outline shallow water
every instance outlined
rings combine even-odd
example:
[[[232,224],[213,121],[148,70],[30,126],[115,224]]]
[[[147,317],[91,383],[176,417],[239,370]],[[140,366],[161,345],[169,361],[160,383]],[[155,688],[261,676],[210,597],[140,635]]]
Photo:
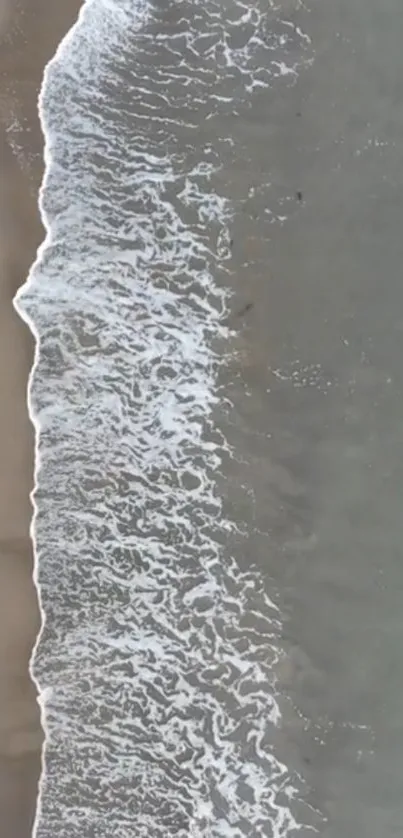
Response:
[[[41,202],[51,232],[20,302],[41,335],[41,352],[30,396],[43,433],[36,495],[38,576],[46,622],[33,669],[43,691],[48,739],[37,836],[76,835],[207,836],[366,835],[395,835],[402,826],[399,791],[400,586],[398,503],[401,393],[400,348],[399,126],[394,75],[399,55],[391,2],[387,23],[368,2],[254,4],[211,1],[200,3],[88,3],[81,22],[48,70],[42,103],[48,142],[48,174]]]

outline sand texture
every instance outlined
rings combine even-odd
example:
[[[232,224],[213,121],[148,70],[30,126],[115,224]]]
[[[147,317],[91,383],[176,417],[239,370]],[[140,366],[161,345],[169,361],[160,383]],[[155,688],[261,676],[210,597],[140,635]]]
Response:
[[[29,659],[41,623],[35,588],[32,581],[33,556],[29,533],[32,511],[29,496],[33,483],[34,453],[34,435],[27,411],[27,381],[33,358],[33,339],[13,308],[12,301],[17,289],[25,280],[43,236],[37,205],[37,193],[43,174],[43,142],[37,110],[37,100],[44,68],[65,33],[73,23],[80,5],[77,0],[29,0],[0,0],[0,348],[0,710],[0,821],[2,838],[24,838],[31,834],[40,768],[42,734],[34,686],[29,676]],[[11,125],[18,123],[19,153],[13,147]]]

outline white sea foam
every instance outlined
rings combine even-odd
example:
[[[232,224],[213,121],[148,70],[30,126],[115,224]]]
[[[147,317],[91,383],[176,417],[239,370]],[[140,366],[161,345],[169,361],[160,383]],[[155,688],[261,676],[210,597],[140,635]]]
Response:
[[[46,176],[40,202],[48,236],[16,305],[36,333],[38,348],[30,390],[31,410],[39,436],[35,497],[36,574],[45,624],[35,652],[33,671],[40,689],[47,734],[46,759],[35,838],[158,836],[284,836],[297,827],[289,802],[298,792],[286,766],[272,754],[271,732],[280,721],[272,670],[280,653],[275,636],[281,617],[259,572],[241,570],[226,548],[228,536],[243,525],[225,516],[216,478],[228,446],[216,423],[219,412],[218,370],[224,362],[232,206],[227,194],[218,193],[216,182],[235,141],[219,130],[257,86],[273,84],[284,45],[267,36],[267,2],[241,3],[237,0],[142,4],[126,0],[88,0],[77,23],[46,70],[41,105],[46,141]]]

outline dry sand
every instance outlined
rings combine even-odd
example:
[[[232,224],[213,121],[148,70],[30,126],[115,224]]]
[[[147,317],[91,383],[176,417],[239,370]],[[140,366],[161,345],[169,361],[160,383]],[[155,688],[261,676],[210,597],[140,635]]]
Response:
[[[37,111],[37,100],[44,68],[64,34],[74,22],[81,4],[78,0],[0,0],[0,461],[1,465],[0,478],[0,826],[2,838],[25,838],[31,834],[37,793],[42,735],[34,687],[29,676],[29,661],[40,623],[40,618],[35,589],[32,580],[32,549],[29,537],[29,528],[32,512],[29,496],[33,482],[33,458],[34,438],[27,411],[26,396],[27,381],[33,358],[33,341],[26,327],[13,310],[12,300],[18,288],[25,280],[43,234],[37,207],[37,191],[43,175],[43,141]],[[18,135],[22,153],[18,159],[11,147],[9,127],[17,120],[19,127]]]

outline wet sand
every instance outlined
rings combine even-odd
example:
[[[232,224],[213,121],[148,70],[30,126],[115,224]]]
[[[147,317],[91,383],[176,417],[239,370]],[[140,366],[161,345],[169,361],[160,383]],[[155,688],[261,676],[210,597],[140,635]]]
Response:
[[[13,309],[12,300],[18,288],[25,280],[43,234],[37,207],[37,193],[43,174],[43,141],[37,111],[37,100],[44,68],[65,33],[73,23],[81,4],[78,0],[23,0],[0,0],[0,376],[0,459],[2,466],[0,477],[0,813],[1,835],[5,838],[24,838],[31,833],[39,777],[42,734],[34,687],[29,676],[29,659],[41,623],[36,594],[32,579],[32,550],[29,533],[32,511],[29,496],[33,484],[34,438],[27,411],[26,394],[28,376],[32,364],[34,345],[29,331]]]

